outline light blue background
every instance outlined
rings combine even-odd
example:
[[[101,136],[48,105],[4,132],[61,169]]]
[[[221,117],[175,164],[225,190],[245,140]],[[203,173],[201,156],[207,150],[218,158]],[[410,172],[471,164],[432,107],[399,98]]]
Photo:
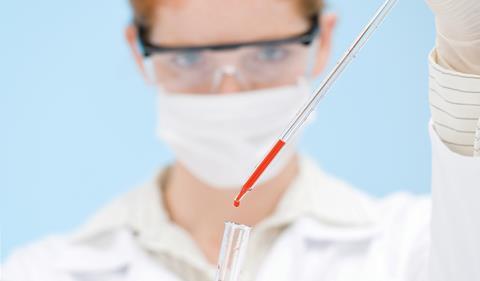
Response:
[[[113,197],[151,178],[157,168],[171,157],[165,148],[156,141],[154,131],[155,123],[154,92],[145,86],[131,59],[123,39],[123,28],[130,19],[127,0],[79,1],[44,0],[40,1],[2,1],[0,5],[1,62],[0,67],[0,126],[0,167],[2,247],[2,259],[16,247],[49,234],[71,230]],[[317,159],[326,170],[377,196],[400,190],[422,193],[428,192],[430,180],[430,151],[427,128],[429,116],[427,98],[427,55],[434,43],[433,17],[423,1],[400,1],[397,7],[334,87],[319,109],[316,123],[309,128],[301,148]],[[339,13],[340,19],[335,39],[334,61],[340,56],[382,1],[331,0],[329,10]]]

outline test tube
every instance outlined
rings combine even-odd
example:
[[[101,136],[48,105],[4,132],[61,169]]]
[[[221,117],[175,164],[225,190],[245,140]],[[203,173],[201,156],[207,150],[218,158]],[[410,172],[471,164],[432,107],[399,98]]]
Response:
[[[225,227],[220,251],[215,281],[238,281],[248,243],[251,227],[231,222],[225,222]]]

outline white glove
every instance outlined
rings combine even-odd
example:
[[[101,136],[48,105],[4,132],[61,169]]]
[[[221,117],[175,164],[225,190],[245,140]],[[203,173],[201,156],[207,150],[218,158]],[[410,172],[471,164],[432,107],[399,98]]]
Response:
[[[435,14],[437,33],[437,43],[438,63],[442,66],[463,73],[480,75],[480,0],[426,0]]]

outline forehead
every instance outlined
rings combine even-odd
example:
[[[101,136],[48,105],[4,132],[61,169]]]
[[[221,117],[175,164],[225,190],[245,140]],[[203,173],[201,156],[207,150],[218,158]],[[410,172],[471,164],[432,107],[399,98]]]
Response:
[[[152,40],[158,43],[170,45],[198,45],[241,42],[266,39],[274,39],[301,33],[307,29],[309,22],[301,13],[296,0],[165,0],[159,2],[155,9],[154,25],[152,29]]]

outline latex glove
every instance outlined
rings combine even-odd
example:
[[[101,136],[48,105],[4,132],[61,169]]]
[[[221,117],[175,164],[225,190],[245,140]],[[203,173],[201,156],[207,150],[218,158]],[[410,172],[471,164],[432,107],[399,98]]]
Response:
[[[442,66],[463,73],[480,75],[480,0],[426,0],[435,14],[437,33],[437,42],[436,46],[438,55],[438,63]]]

